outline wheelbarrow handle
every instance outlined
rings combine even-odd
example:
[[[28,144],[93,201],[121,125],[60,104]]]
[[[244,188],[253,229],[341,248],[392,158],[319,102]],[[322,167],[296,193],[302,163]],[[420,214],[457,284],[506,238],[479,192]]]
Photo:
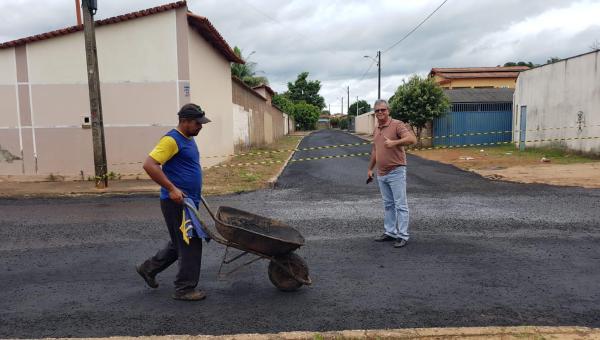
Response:
[[[202,203],[208,212],[212,219],[216,222],[218,222],[216,217],[212,211],[208,204],[202,195],[200,195],[200,199]]]
[[[213,230],[208,225],[204,224],[204,229],[209,235],[211,239],[213,239],[222,244],[229,245],[230,243],[224,238],[220,235],[217,229]],[[185,204],[196,216],[198,220],[201,220],[201,217],[197,208],[192,204],[186,201]],[[201,200],[208,212],[215,222],[215,224],[220,223],[217,219],[202,196],[201,195]]]

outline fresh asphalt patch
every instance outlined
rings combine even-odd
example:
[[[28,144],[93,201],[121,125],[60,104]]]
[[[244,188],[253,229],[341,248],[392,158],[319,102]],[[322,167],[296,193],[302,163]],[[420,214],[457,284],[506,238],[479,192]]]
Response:
[[[289,163],[273,190],[207,198],[213,207],[225,205],[281,220],[300,230],[308,242],[297,252],[307,261],[314,284],[293,293],[282,293],[272,286],[267,276],[268,261],[260,261],[241,269],[223,281],[216,277],[225,247],[214,242],[205,245],[200,286],[209,294],[203,302],[189,303],[171,300],[175,267],[158,275],[159,289],[148,289],[133,268],[167,242],[167,235],[157,198],[148,196],[9,200],[0,201],[0,338],[62,337],[90,337],[128,335],[268,333],[299,330],[316,331],[389,328],[528,325],[600,327],[600,230],[600,190],[495,182],[449,166],[409,156],[408,193],[411,214],[411,238],[408,246],[399,250],[371,240],[382,232],[383,208],[376,182],[365,185],[368,156]],[[357,137],[338,131],[318,131],[305,138],[300,147],[317,146],[360,142]],[[369,145],[298,152],[293,157],[311,157],[369,151]]]

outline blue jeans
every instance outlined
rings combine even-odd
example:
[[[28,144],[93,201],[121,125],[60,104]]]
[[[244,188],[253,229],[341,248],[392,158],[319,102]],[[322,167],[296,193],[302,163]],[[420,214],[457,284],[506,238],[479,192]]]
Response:
[[[409,212],[406,193],[406,166],[399,166],[384,176],[378,176],[378,182],[383,200],[385,213],[384,218],[384,222],[385,234],[395,238],[409,239],[408,227],[409,223]]]

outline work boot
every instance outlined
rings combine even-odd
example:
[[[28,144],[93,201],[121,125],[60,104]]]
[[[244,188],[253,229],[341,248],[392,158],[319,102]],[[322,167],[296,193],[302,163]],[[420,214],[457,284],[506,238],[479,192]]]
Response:
[[[406,246],[408,242],[407,240],[401,238],[397,238],[393,245],[394,248],[401,248]]]
[[[206,298],[206,296],[205,292],[200,290],[200,291],[193,290],[188,292],[182,293],[178,293],[176,292],[173,296],[174,300],[191,301],[198,301],[202,300]]]
[[[136,267],[136,272],[142,277],[149,287],[153,288],[157,288],[159,286],[155,279],[155,276],[153,276],[147,273],[143,270],[141,265],[137,266]]]
[[[384,233],[385,234],[383,234],[379,236],[374,239],[375,242],[384,242],[397,240],[395,238]]]

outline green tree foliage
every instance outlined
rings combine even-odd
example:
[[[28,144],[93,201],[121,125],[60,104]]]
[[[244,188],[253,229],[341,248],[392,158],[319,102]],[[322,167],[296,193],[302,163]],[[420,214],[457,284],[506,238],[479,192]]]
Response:
[[[420,143],[421,133],[426,124],[435,118],[440,117],[446,114],[450,107],[450,102],[440,86],[434,82],[433,78],[422,78],[417,75],[413,75],[408,82],[404,82],[398,88],[390,101],[390,108],[392,117],[409,123],[416,131],[416,135]]]
[[[263,84],[269,85],[268,78],[261,76],[256,76],[256,72],[255,69],[257,64],[248,60],[250,56],[243,57],[241,49],[236,46],[234,48],[234,53],[239,57],[245,61],[245,64],[231,63],[231,71],[232,75],[242,80],[247,86],[254,87]]]
[[[294,103],[286,97],[284,95],[276,94],[272,97],[272,104],[276,106],[284,112],[290,114],[292,113],[294,109],[293,110]]]
[[[321,89],[320,81],[316,80],[312,81],[307,80],[309,73],[304,72],[299,74],[294,83],[288,82],[288,90],[281,95],[275,95],[272,99],[273,104],[293,117],[299,129],[306,130],[315,129],[322,109],[325,107],[324,98],[319,95],[320,87]]]
[[[307,72],[301,72],[293,83],[288,81],[288,90],[284,94],[287,98],[296,103],[303,101],[317,107],[321,110],[325,107],[325,101],[323,97],[318,94],[321,88],[320,81],[316,80],[312,81],[307,80],[309,73]]]
[[[348,113],[348,115],[354,116],[357,115],[357,105],[358,107],[358,115],[371,111],[371,107],[369,103],[367,101],[363,100],[359,100],[358,102],[354,102],[354,103],[350,105]]]
[[[561,59],[557,57],[552,57],[548,59],[547,58],[546,64],[551,64],[556,62],[561,61]]]
[[[520,61],[518,62],[508,62],[503,65],[504,67],[515,66],[527,66],[531,68],[535,67],[536,65],[530,61],[528,62]]]
[[[311,104],[307,103],[303,101],[293,104],[293,108],[290,113],[293,117],[298,127],[302,130],[311,130],[315,129],[320,115],[321,109]]]

